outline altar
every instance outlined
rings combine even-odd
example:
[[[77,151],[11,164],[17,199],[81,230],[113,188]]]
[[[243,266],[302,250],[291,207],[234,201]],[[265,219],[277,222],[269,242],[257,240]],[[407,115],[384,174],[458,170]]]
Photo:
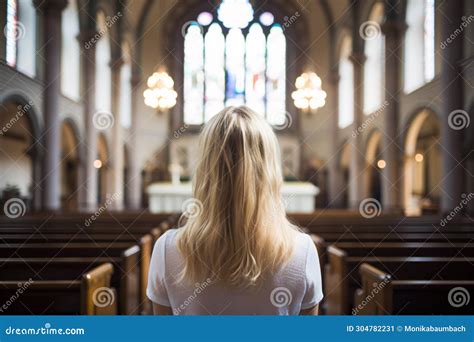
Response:
[[[153,213],[161,213],[182,212],[182,207],[184,202],[192,197],[192,187],[191,182],[174,184],[167,182],[152,183],[147,189],[149,201],[149,210]],[[285,182],[282,188],[282,197],[287,213],[310,213],[314,211],[315,207],[315,198],[319,193],[319,188],[310,183],[304,182]]]

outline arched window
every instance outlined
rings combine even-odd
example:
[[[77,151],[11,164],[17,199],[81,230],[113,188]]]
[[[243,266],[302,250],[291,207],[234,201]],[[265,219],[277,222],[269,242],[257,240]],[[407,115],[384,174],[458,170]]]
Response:
[[[192,22],[187,28],[185,36],[184,47],[184,120],[185,124],[201,125],[226,106],[234,106],[246,104],[265,116],[271,124],[280,124],[284,122],[286,109],[286,40],[281,26],[275,23],[272,13],[264,12],[255,18],[253,9],[248,0],[223,0],[217,12],[217,18],[209,12],[204,12],[199,15],[196,22]]]
[[[385,46],[384,37],[380,29],[380,25],[383,20],[383,4],[377,3],[372,10],[369,19],[375,25],[379,25],[376,30],[377,32],[375,35],[371,36],[365,40],[364,51],[366,58],[364,66],[364,113],[368,115],[378,110],[382,105],[384,98],[384,86]]]
[[[127,128],[131,126],[131,117],[132,113],[131,106],[132,106],[131,99],[131,95],[132,91],[131,82],[132,73],[131,64],[131,58],[129,45],[124,43],[122,46],[123,63],[121,67],[120,74],[120,122],[122,126]]]
[[[32,77],[36,76],[36,11],[32,1],[26,0],[7,0],[7,20],[5,33],[6,39],[6,58],[7,64]]]
[[[111,72],[110,68],[111,56],[109,36],[105,16],[103,12],[99,12],[97,16],[97,24],[98,34],[100,37],[96,44],[96,87],[95,92],[96,96],[95,98],[97,111],[102,111],[111,112]]]
[[[76,0],[69,0],[68,5],[62,13],[62,40],[61,55],[62,60],[61,75],[61,90],[63,94],[75,100],[79,100],[80,94],[80,59],[81,53],[78,38],[80,32],[79,25],[79,19],[77,9],[77,4]]]
[[[434,0],[408,0],[407,7],[406,22],[408,27],[405,34],[404,63],[404,90],[408,93],[418,88],[433,79],[435,74],[435,5]]]
[[[338,105],[339,111],[339,127],[342,128],[346,127],[352,123],[354,118],[354,90],[353,69],[353,65],[350,59],[352,48],[351,37],[345,36],[341,46],[339,65]]]

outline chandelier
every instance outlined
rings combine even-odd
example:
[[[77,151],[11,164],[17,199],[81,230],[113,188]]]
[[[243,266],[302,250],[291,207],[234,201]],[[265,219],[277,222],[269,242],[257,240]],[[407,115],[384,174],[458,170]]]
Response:
[[[177,93],[173,88],[174,82],[171,76],[169,76],[167,72],[155,72],[148,78],[147,83],[148,88],[143,92],[144,98],[144,103],[151,108],[161,110],[159,111],[164,111],[173,107],[176,105]]]
[[[315,110],[324,106],[327,94],[322,88],[322,83],[320,78],[313,72],[308,73],[304,73],[297,78],[295,83],[296,89],[292,94],[292,99],[293,97],[295,107],[305,110]]]

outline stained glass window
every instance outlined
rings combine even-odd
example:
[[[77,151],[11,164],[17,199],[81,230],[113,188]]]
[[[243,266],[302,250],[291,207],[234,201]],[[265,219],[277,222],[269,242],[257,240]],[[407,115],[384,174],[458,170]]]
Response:
[[[435,75],[435,4],[434,0],[407,0],[406,18],[407,28],[404,41],[404,89],[407,94],[422,86],[433,79]],[[420,58],[420,51],[422,51],[422,58]]]
[[[383,20],[384,11],[382,3],[377,3],[373,8],[369,19],[372,23],[375,33],[373,37],[367,38],[365,40],[364,51],[366,58],[364,66],[364,81],[363,85],[364,89],[364,113],[367,115],[371,114],[379,110],[382,105],[385,96],[384,91],[385,45],[384,35],[382,34],[380,26]]]
[[[273,24],[274,18],[270,12],[265,12],[255,16],[249,0],[223,0],[215,15],[208,12],[201,13],[193,23],[186,29],[184,45],[184,123],[194,125],[201,125],[226,106],[236,106],[246,104],[266,117],[271,124],[284,124],[286,109],[286,39],[280,24]]]
[[[265,81],[266,59],[265,54],[266,38],[260,25],[255,22],[250,28],[246,43],[246,104],[259,113],[265,113]]]
[[[225,89],[225,63],[224,59],[225,45],[225,39],[221,27],[217,24],[212,24],[205,38],[205,117],[206,121],[218,112],[224,105],[225,95],[222,90]]]
[[[435,7],[434,0],[425,0],[424,7],[424,15],[425,13],[424,22],[424,62],[425,82],[428,82],[434,78],[435,70],[435,49],[434,45],[435,41]]]
[[[200,26],[196,25],[191,25],[188,29],[185,37],[184,52],[185,63],[184,64],[184,94],[185,98],[184,105],[184,121],[188,124],[201,124],[202,122],[204,88],[204,74],[203,76],[204,56],[203,50],[204,46],[202,32]]]
[[[5,31],[6,41],[6,58],[7,64],[14,67],[16,65],[17,55],[17,37],[18,31],[17,4],[17,0],[8,0],[7,5],[7,22]]]

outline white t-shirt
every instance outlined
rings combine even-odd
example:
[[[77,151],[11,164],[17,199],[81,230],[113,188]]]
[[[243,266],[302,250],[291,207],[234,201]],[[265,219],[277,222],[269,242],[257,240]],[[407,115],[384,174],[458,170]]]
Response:
[[[223,287],[209,279],[193,285],[178,282],[179,276],[184,267],[184,260],[177,248],[175,239],[177,230],[173,229],[167,231],[155,244],[150,267],[147,294],[148,298],[153,302],[160,305],[171,307],[175,315],[298,315],[300,310],[313,307],[320,302],[323,297],[319,259],[314,243],[308,235],[298,232],[295,249],[289,262],[271,277],[268,277],[258,289],[244,290]]]

